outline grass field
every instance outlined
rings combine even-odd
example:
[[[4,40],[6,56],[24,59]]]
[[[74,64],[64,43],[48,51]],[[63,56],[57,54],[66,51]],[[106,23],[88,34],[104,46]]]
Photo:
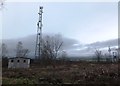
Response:
[[[3,85],[14,84],[50,84],[55,85],[59,84],[106,84],[103,86],[119,86],[120,78],[120,74],[119,67],[118,63],[105,63],[81,62],[76,62],[78,63],[66,64],[62,65],[58,65],[54,68],[51,66],[43,67],[32,65],[31,68],[27,69],[11,69],[3,68]],[[102,86],[104,85],[99,85]],[[83,85],[79,85],[81,86]]]

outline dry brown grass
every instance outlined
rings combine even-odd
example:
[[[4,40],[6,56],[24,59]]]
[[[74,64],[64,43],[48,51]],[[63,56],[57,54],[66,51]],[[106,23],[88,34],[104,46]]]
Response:
[[[51,66],[47,66],[46,68],[42,67],[35,66],[35,65],[28,69],[11,69],[3,68],[3,83],[6,79],[6,78],[10,80],[11,79],[20,79],[18,78],[25,79],[30,79],[27,81],[31,81],[33,80],[35,84],[46,83],[58,83],[56,82],[65,83],[79,84],[90,83],[96,83],[113,84],[118,84],[116,83],[120,82],[120,76],[119,74],[120,70],[118,70],[118,66],[119,67],[117,63],[99,63],[83,62],[76,62],[78,63],[74,63],[67,65],[68,64],[60,65],[56,65],[58,66],[54,68]],[[6,82],[9,83],[11,83],[11,81]]]

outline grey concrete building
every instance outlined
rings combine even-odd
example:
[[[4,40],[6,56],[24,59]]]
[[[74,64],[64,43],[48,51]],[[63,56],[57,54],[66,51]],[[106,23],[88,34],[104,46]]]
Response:
[[[14,57],[16,58],[9,58],[8,64],[8,68],[29,68],[30,66],[30,58],[18,57]]]

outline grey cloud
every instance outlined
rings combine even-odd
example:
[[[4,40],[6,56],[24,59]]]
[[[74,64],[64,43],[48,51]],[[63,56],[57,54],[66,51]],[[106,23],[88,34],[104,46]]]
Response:
[[[92,44],[87,44],[83,46],[83,49],[82,49],[79,47],[77,47],[81,49],[79,50],[74,50],[74,49],[70,51],[69,50],[70,55],[75,56],[73,55],[78,56],[89,56],[94,55],[95,50],[98,49],[105,48],[109,46],[111,46],[111,49],[114,50],[115,50],[114,46],[118,46],[118,39],[113,39],[109,40],[100,42],[90,43]],[[102,50],[103,52],[107,52],[107,50]]]
[[[118,39],[114,39],[105,41],[99,42],[97,42],[89,44],[86,45],[86,46],[94,48],[102,48],[110,46],[112,47],[113,46],[118,46]]]

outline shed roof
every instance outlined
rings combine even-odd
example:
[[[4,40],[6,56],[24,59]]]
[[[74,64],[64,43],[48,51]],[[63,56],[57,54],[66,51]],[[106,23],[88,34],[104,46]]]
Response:
[[[19,58],[24,59],[29,59],[31,58],[23,57],[13,57],[8,59],[15,59]]]

